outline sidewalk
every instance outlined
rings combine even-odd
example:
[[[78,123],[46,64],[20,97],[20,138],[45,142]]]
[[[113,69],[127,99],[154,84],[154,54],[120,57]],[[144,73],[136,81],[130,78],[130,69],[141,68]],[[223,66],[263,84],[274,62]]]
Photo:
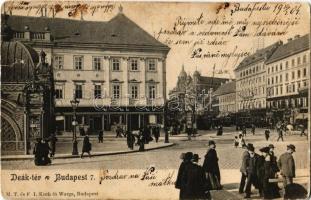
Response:
[[[139,146],[134,146],[133,150],[129,149],[127,146],[126,138],[116,138],[113,140],[106,140],[102,143],[98,143],[97,138],[90,137],[90,141],[92,144],[92,150],[91,152],[92,156],[101,156],[121,154],[131,153],[138,152]],[[77,158],[80,156],[78,155],[71,155],[72,149],[72,143],[69,139],[60,138],[56,145],[56,150],[54,159]],[[154,141],[150,142],[149,144],[145,144],[145,151],[149,151],[151,150],[169,147],[174,145],[174,143],[164,143],[164,139],[160,139],[158,143]],[[35,155],[29,154],[31,155],[2,155],[1,158],[2,161],[9,160],[22,160],[33,159]],[[81,154],[83,139],[79,137],[78,140],[78,148],[79,154]],[[83,155],[88,156],[87,153]]]

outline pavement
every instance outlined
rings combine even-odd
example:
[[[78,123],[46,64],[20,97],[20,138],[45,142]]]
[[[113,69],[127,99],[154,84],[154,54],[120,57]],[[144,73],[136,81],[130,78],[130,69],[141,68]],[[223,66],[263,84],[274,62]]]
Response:
[[[132,153],[139,152],[139,146],[134,146],[133,150],[129,149],[127,146],[126,138],[115,138],[105,139],[103,143],[98,143],[97,138],[93,137],[90,137],[90,142],[92,143],[92,147],[91,156],[102,156],[122,154]],[[64,138],[60,137],[56,145],[56,150],[54,159],[79,158],[80,155],[71,155],[72,147],[72,142],[68,138]],[[145,144],[145,151],[147,151],[164,148],[173,146],[175,143],[165,143],[162,139],[157,143],[153,141],[148,144]],[[1,161],[18,160],[24,160],[33,159],[34,155],[1,155]],[[78,149],[80,154],[81,152],[83,142],[83,138],[78,137]],[[88,156],[87,153],[83,155]]]

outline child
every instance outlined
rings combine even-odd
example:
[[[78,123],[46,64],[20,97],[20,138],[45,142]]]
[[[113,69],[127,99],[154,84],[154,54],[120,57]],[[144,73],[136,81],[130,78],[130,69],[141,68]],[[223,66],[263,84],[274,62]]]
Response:
[[[246,145],[245,146],[245,141],[242,134],[240,134],[239,137],[239,146],[240,148],[244,148]]]
[[[235,136],[234,143],[234,147],[237,148],[239,144],[239,141],[237,136]]]

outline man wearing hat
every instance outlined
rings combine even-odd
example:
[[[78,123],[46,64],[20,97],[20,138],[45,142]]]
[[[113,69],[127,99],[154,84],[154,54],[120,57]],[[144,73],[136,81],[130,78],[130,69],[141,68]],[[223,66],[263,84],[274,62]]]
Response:
[[[200,158],[198,154],[194,154],[192,160],[191,160],[193,164],[191,165],[186,173],[186,180],[185,195],[186,199],[204,199],[209,198],[209,194],[208,189],[207,182],[204,170],[198,163],[198,162]]]
[[[185,193],[185,188],[187,176],[186,178],[185,174],[186,172],[192,164],[192,162],[191,161],[193,157],[193,153],[192,152],[188,152],[186,153],[182,153],[180,157],[182,159],[182,163],[180,165],[177,176],[177,179],[175,183],[175,188],[180,189],[180,199],[184,199],[186,198]]]
[[[249,156],[247,160],[246,161],[246,167],[247,179],[245,191],[246,195],[245,198],[250,198],[251,190],[251,186],[253,185],[257,188],[258,188],[258,184],[257,169],[257,164],[259,157],[259,155],[254,152],[255,150],[254,145],[249,143],[247,147],[248,153],[249,151]],[[259,190],[261,189],[260,187]]]
[[[281,155],[278,161],[278,166],[281,172],[281,174],[283,178],[283,182],[284,188],[288,185],[293,183],[293,179],[295,176],[295,163],[294,159],[292,155],[295,151],[295,146],[291,144],[287,146],[287,151]]]
[[[247,177],[246,166],[246,162],[249,158],[249,153],[247,149],[246,152],[245,150],[242,156],[242,163],[240,169],[241,175],[241,179],[239,188],[239,192],[240,194],[244,193],[245,182]],[[247,147],[251,145],[253,145],[249,143],[247,146]]]

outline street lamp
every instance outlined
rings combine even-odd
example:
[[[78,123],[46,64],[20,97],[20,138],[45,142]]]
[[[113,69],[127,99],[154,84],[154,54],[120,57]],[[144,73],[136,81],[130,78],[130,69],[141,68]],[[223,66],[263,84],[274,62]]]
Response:
[[[73,146],[72,155],[77,155],[79,154],[78,151],[77,143],[76,128],[77,123],[76,118],[76,110],[78,106],[79,102],[80,101],[75,98],[77,97],[74,97],[74,99],[70,101],[71,105],[73,109],[73,119],[72,124],[74,129],[73,130]]]
[[[163,109],[164,113],[164,125],[165,139],[164,143],[169,143],[169,139],[168,128],[168,108],[169,110],[168,106],[168,102],[167,100],[164,104],[164,111]]]

